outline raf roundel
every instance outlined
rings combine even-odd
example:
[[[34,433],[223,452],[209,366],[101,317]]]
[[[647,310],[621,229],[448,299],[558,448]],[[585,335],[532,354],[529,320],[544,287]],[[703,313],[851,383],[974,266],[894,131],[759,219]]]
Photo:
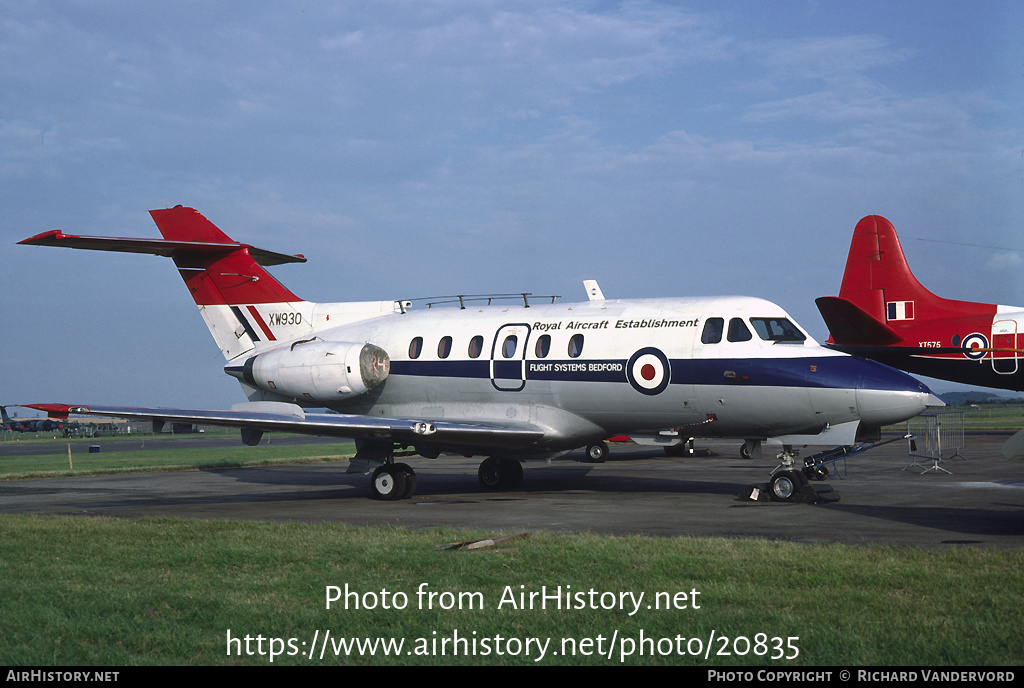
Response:
[[[987,351],[976,351],[976,349],[987,349],[989,346],[988,339],[982,333],[973,333],[963,338],[961,345],[964,355],[968,358],[974,360],[980,360],[986,355]]]
[[[657,395],[666,389],[670,381],[671,375],[671,369],[667,357],[658,348],[648,347],[635,352],[627,363],[626,372],[628,381],[633,388],[644,395]]]

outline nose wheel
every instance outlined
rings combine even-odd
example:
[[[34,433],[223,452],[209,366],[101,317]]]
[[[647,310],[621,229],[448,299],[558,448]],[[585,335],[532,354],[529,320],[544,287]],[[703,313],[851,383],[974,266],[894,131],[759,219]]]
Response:
[[[801,469],[796,466],[796,454],[790,446],[786,445],[782,453],[778,455],[780,465],[771,476],[769,482],[769,493],[772,500],[777,501],[792,502],[803,501],[803,494],[809,483],[808,478]]]
[[[792,501],[803,486],[808,484],[807,478],[799,471],[791,471],[786,470],[775,473],[771,478],[769,484],[770,493],[773,499],[777,501]]]

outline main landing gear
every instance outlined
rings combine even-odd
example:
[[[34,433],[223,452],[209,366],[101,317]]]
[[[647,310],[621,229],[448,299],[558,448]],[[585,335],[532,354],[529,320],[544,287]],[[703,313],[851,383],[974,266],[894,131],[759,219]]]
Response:
[[[411,467],[403,463],[385,463],[380,465],[372,472],[371,485],[372,498],[388,501],[410,498],[415,492],[417,484],[417,475]],[[503,458],[490,457],[484,460],[479,467],[478,474],[479,483],[486,491],[500,491],[516,489],[521,483],[523,476],[522,464],[518,460]]]
[[[374,498],[384,500],[396,500],[411,497],[415,490],[417,482],[416,474],[411,467],[403,463],[389,463],[381,465],[373,471],[371,482],[371,488]]]
[[[489,457],[482,462],[478,470],[478,480],[483,489],[489,491],[501,491],[514,489],[521,484],[523,476],[522,464],[517,460],[505,458]]]

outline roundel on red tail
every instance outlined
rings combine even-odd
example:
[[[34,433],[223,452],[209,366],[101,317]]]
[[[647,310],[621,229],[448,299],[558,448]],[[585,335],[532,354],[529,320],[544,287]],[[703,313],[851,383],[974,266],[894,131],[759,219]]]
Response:
[[[626,369],[627,378],[631,386],[640,393],[647,395],[657,395],[666,389],[671,380],[671,368],[668,358],[658,348],[648,347],[639,350],[632,355],[627,364]]]
[[[964,355],[968,358],[974,360],[979,360],[985,357],[988,351],[977,351],[979,348],[983,350],[988,349],[989,345],[988,339],[982,333],[973,333],[963,338],[961,345]]]

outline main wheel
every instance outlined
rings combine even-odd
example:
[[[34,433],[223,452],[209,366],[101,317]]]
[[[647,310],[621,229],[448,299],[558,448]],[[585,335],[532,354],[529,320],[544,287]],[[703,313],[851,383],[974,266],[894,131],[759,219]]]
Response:
[[[502,471],[504,475],[504,489],[509,490],[518,488],[521,484],[523,477],[523,467],[520,461],[512,459],[502,459]]]
[[[587,461],[593,463],[604,463],[609,453],[608,443],[600,442],[589,445],[586,450]]]
[[[415,492],[417,485],[417,477],[415,471],[409,466],[403,463],[394,464],[394,468],[399,470],[404,474],[405,480],[405,488],[401,497],[401,499],[410,498]]]
[[[488,491],[495,491],[513,489],[521,483],[523,474],[522,466],[519,461],[511,459],[502,459],[494,457],[489,457],[482,462],[478,470],[478,479],[482,487]]]
[[[780,501],[791,501],[803,484],[797,474],[791,471],[781,471],[773,475],[770,481],[770,493],[773,499]]]
[[[482,462],[478,469],[478,479],[480,484],[485,490],[494,491],[501,489],[501,481],[502,475],[499,460],[493,457],[489,457]]]
[[[371,488],[374,498],[384,500],[397,500],[404,497],[407,487],[406,473],[396,465],[384,464],[380,466],[373,472],[371,480]]]

